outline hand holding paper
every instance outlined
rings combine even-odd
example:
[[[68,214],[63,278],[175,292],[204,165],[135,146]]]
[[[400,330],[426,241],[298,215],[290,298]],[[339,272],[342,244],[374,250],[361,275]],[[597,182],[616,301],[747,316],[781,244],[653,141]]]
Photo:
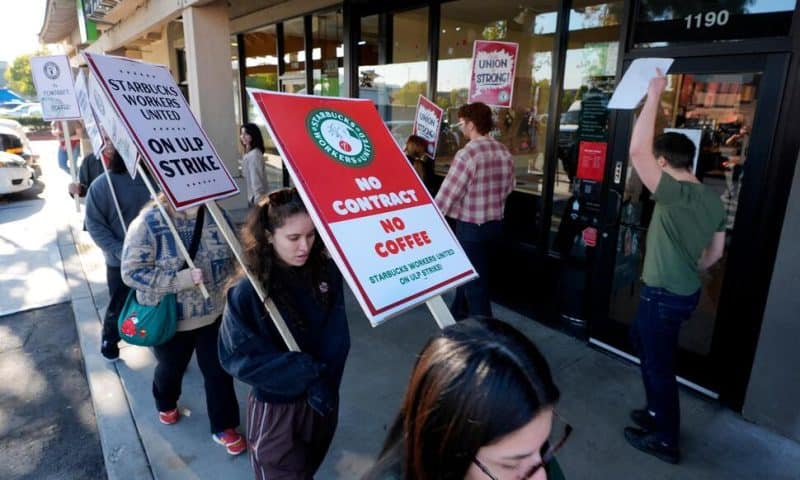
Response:
[[[666,86],[666,79],[661,72],[667,72],[674,60],[670,58],[643,58],[634,60],[617,86],[607,106],[610,109],[632,109],[636,107],[646,93],[652,88],[660,88],[659,95]],[[657,85],[653,85],[654,73],[656,73]]]

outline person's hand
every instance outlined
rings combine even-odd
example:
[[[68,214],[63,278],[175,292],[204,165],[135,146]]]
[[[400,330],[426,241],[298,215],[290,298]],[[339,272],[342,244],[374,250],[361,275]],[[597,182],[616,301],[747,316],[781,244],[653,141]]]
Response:
[[[308,390],[307,403],[313,410],[321,416],[329,416],[334,412],[336,404],[336,396],[326,381],[322,379],[320,379],[313,384]]]
[[[204,277],[203,272],[200,268],[195,268],[190,271],[191,278],[194,284],[197,285],[204,283]]]
[[[656,68],[656,75],[650,81],[648,88],[648,96],[652,96],[658,98],[665,89],[667,84],[667,80],[660,68]]]
[[[76,182],[73,182],[68,185],[68,193],[71,195],[79,195],[80,193],[80,187],[81,187],[80,183]]]

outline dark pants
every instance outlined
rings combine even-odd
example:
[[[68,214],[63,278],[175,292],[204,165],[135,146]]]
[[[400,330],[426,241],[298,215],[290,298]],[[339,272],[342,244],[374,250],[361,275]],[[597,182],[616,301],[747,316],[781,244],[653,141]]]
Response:
[[[492,248],[496,246],[502,234],[502,221],[490,221],[481,225],[455,220],[455,235],[478,274],[479,278],[457,288],[454,300],[451,306],[451,312],[456,320],[476,315],[492,316],[488,280],[489,257]]]
[[[153,393],[157,409],[162,412],[175,409],[180,396],[183,376],[193,352],[196,352],[197,360],[204,379],[204,387],[209,420],[212,434],[239,426],[239,409],[234,389],[232,377],[222,369],[218,356],[217,341],[220,322],[219,317],[213,324],[194,330],[177,332],[173,338],[164,344],[153,347],[157,361],[153,383]]]
[[[120,268],[106,265],[106,269],[107,285],[110,298],[109,302],[103,322],[102,336],[102,340],[114,344],[118,343],[120,339],[118,328],[118,318],[127,298],[130,288],[122,282]]]
[[[338,405],[332,414],[323,417],[313,411],[304,398],[291,403],[279,404],[260,402],[251,391],[248,404],[247,434],[251,455],[251,462],[256,480],[311,480],[324,459],[333,438],[338,421]]]
[[[641,371],[647,399],[647,408],[653,413],[656,427],[655,432],[659,440],[677,448],[679,439],[680,415],[678,388],[676,377],[676,356],[681,325],[694,311],[698,303],[700,291],[688,296],[677,295],[661,288],[655,288],[643,285],[640,295],[640,301],[636,317],[631,329],[631,339],[641,361]]]

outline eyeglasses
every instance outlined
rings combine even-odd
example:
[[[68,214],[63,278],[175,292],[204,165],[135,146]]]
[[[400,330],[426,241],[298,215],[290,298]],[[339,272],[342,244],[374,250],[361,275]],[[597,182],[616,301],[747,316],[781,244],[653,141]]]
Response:
[[[564,426],[564,431],[560,440],[547,449],[545,453],[541,455],[541,461],[533,465],[521,478],[524,479],[529,479],[542,468],[552,461],[556,453],[566,442],[572,431],[572,426],[565,423]],[[493,475],[489,469],[476,458],[474,458],[473,463],[487,476],[492,480],[499,480],[497,476]]]

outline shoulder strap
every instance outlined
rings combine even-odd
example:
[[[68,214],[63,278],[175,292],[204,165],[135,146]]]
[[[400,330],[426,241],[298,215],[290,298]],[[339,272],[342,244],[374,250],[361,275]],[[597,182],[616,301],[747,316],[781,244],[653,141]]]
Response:
[[[193,260],[198,250],[204,224],[204,217],[205,207],[202,203],[198,209],[196,218],[195,222],[195,226],[192,239],[188,251],[189,255]]]
[[[190,245],[188,249],[189,256],[193,261],[198,250],[204,224],[204,218],[205,206],[201,204],[197,212],[193,234]],[[182,269],[188,268],[188,263],[184,261],[181,268]]]

